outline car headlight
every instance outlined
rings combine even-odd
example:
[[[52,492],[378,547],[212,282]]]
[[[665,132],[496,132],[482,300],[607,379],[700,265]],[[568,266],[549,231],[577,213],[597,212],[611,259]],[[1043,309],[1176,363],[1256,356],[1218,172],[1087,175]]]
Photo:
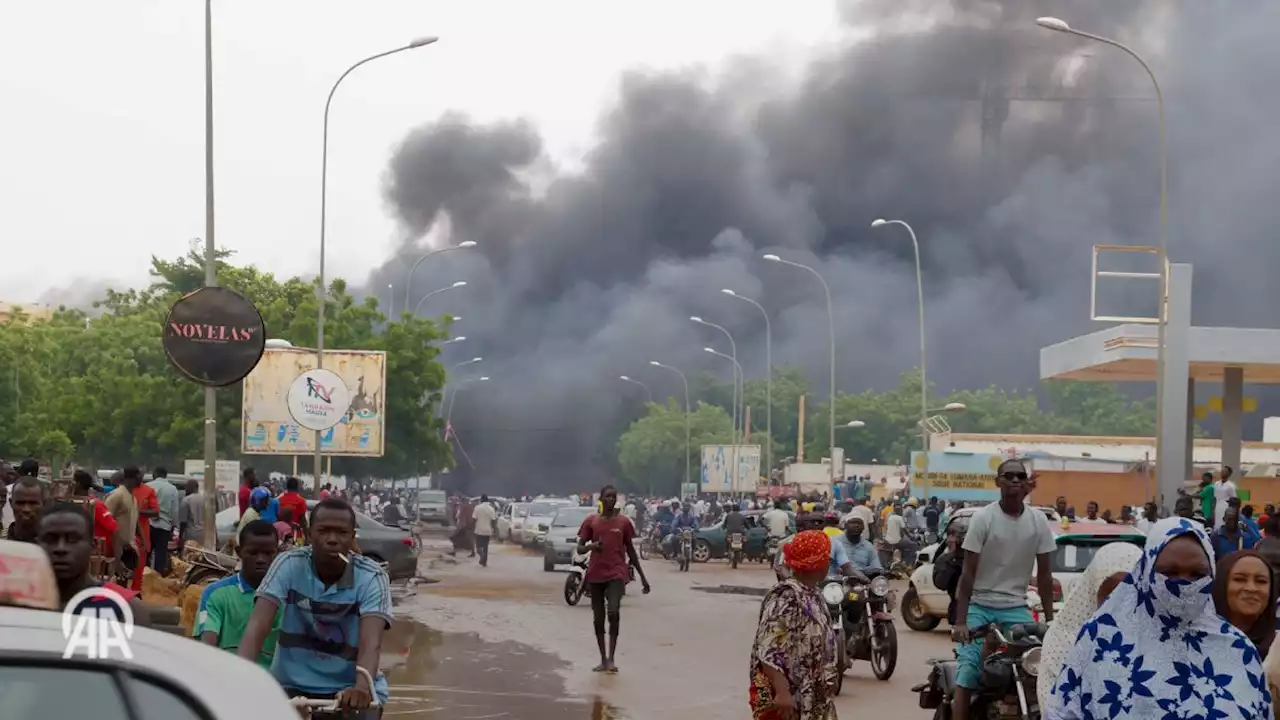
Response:
[[[821,592],[824,601],[829,605],[838,605],[843,601],[845,593],[843,584],[839,582],[832,582],[824,585]]]
[[[1021,666],[1023,671],[1027,674],[1033,677],[1037,676],[1041,657],[1041,647],[1035,647],[1024,653],[1021,659]]]
[[[890,584],[888,579],[883,576],[879,576],[872,579],[869,587],[872,594],[876,596],[884,596],[890,591]]]

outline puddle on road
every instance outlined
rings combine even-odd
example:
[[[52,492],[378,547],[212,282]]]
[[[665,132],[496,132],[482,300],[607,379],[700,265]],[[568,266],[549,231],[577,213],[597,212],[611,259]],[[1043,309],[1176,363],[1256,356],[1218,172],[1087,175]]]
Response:
[[[565,662],[554,656],[515,642],[486,643],[473,634],[440,632],[413,621],[397,620],[384,638],[382,668],[391,687],[391,699],[383,714],[387,718],[447,718],[451,720],[483,719],[574,720],[625,720],[618,710],[600,700],[568,697],[559,670],[568,667]]]
[[[759,597],[763,597],[768,593],[769,588],[726,585],[708,586],[694,585],[692,589],[698,591],[715,594],[732,594]]]

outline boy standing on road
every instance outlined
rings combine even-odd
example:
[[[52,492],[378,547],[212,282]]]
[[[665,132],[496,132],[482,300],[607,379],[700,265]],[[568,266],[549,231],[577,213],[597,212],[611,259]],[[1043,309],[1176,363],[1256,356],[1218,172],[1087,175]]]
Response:
[[[601,663],[592,671],[615,673],[619,670],[614,662],[619,631],[621,598],[626,584],[630,579],[629,565],[635,568],[641,579],[644,594],[648,594],[651,589],[633,545],[635,531],[633,523],[616,509],[617,491],[612,485],[606,485],[600,492],[601,512],[588,517],[579,530],[578,552],[583,553],[590,549],[591,554],[585,577],[591,597],[594,627]],[[605,641],[605,623],[607,614],[609,629],[609,641],[607,651]]]
[[[1041,597],[1051,599],[1053,595],[1050,555],[1056,546],[1047,518],[1038,511],[1027,507],[1024,500],[1032,488],[1032,481],[1023,462],[1012,458],[1002,463],[997,470],[996,483],[1000,493],[999,502],[988,505],[974,513],[962,546],[965,553],[956,599],[956,618],[951,637],[958,645],[957,690],[952,708],[954,720],[968,720],[970,693],[979,688],[981,641],[972,641],[971,630],[998,623],[1005,631],[1010,625],[1033,622],[1026,598],[1027,581],[1035,563],[1037,587]],[[1046,601],[1044,609],[1046,623],[1053,619],[1052,601]]]

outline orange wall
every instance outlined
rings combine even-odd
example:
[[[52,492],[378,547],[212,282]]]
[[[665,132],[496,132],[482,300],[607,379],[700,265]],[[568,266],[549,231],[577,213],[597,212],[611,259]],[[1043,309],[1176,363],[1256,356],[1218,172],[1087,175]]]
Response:
[[[1065,496],[1069,505],[1075,507],[1077,513],[1083,514],[1088,502],[1096,500],[1101,510],[1111,509],[1117,517],[1122,505],[1140,506],[1147,501],[1149,495],[1154,492],[1154,480],[1141,473],[1108,473],[1044,470],[1038,472],[1037,486],[1031,500],[1038,505],[1053,505],[1058,496]]]

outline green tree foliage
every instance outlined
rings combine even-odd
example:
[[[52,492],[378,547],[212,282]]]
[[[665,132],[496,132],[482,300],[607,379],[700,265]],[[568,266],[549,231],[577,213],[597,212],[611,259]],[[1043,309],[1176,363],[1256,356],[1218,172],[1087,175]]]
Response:
[[[643,492],[651,494],[674,495],[679,493],[680,485],[685,479],[686,424],[683,404],[671,399],[666,404],[650,403],[645,416],[632,424],[618,441],[619,464],[623,480],[623,492]],[[689,418],[689,476],[695,483],[700,475],[700,447],[705,444],[721,444],[730,442],[732,431],[732,420],[723,408],[700,402]]]
[[[9,369],[0,379],[0,457],[36,456],[48,461],[70,459],[89,467],[118,466],[131,463],[175,465],[183,459],[203,457],[203,388],[183,379],[169,364],[161,344],[163,320],[175,299],[203,285],[203,259],[194,253],[173,261],[152,258],[151,284],[142,290],[110,291],[98,307],[103,313],[95,318],[77,310],[61,309],[48,321],[29,322],[20,316],[0,325],[0,366]],[[447,324],[405,315],[391,323],[378,309],[376,297],[357,302],[340,278],[330,283],[326,299],[326,347],[334,349],[382,350],[387,353],[386,455],[376,459],[334,458],[334,471],[358,476],[395,477],[447,467],[453,463],[436,413],[446,372],[437,359],[439,343],[447,337]],[[269,337],[286,339],[301,347],[314,346],[317,318],[315,284],[296,277],[280,280],[255,268],[230,265],[226,251],[219,254],[218,282],[250,298],[262,314]],[[220,458],[239,458],[241,409],[240,384],[218,390],[218,445]],[[256,466],[287,468],[290,460],[247,456]]]
[[[1053,381],[1044,383],[1040,394],[992,387],[975,390],[960,390],[942,398],[930,393],[931,410],[953,402],[964,403],[966,411],[944,415],[955,433],[980,433],[1151,436],[1154,432],[1154,399],[1131,400],[1113,384]],[[877,462],[897,464],[905,462],[911,450],[921,448],[919,422],[921,410],[920,373],[915,369],[904,373],[898,386],[888,391],[836,395],[836,446],[844,448],[848,462]],[[642,490],[653,474],[654,483],[667,483],[671,473],[681,472],[680,455],[683,451],[683,417],[676,405],[649,405],[649,414],[637,421],[621,436],[618,445],[624,477]],[[775,461],[796,455],[799,396],[810,393],[807,381],[796,368],[782,367],[773,369],[773,437]],[[806,459],[812,461],[828,456],[828,406],[824,398],[809,396],[806,407],[805,444]],[[759,380],[746,383],[746,403],[751,406],[752,444],[761,444],[765,436],[766,382]],[[699,397],[710,403],[700,405],[700,414],[708,407],[719,411],[728,422],[729,385],[707,377],[698,378]],[[676,445],[656,430],[669,424],[681,432]],[[865,426],[851,429],[845,423],[857,420]],[[699,445],[712,443],[695,440],[695,455]],[[726,424],[723,442],[728,440],[729,430]]]

